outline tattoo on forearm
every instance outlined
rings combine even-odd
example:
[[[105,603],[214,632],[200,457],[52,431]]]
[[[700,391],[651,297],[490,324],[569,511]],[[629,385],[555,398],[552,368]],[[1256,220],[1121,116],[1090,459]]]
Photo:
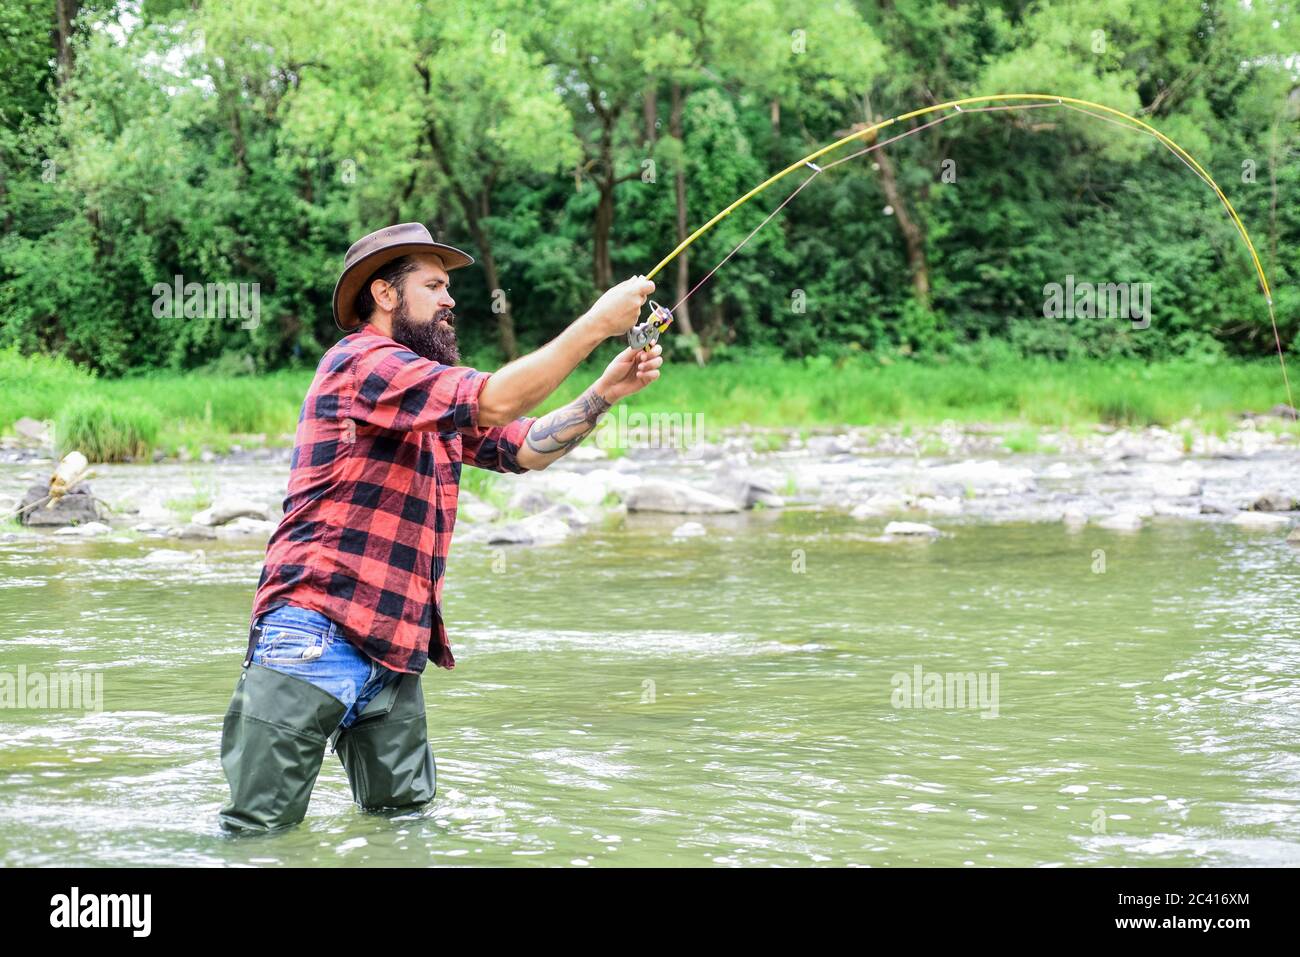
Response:
[[[596,426],[598,418],[611,407],[611,403],[607,401],[592,387],[571,403],[536,420],[527,434],[526,441],[529,448],[540,455],[563,455],[582,442]]]

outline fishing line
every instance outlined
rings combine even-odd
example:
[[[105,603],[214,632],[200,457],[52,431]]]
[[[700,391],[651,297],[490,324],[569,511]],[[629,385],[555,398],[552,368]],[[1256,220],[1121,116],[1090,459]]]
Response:
[[[796,170],[809,167],[813,172],[794,190],[753,230],[679,300],[673,310],[686,301],[747,243],[765,225],[816,177],[836,166],[963,114],[1047,107],[1065,107],[1085,115],[1153,136],[1217,194],[1249,252],[1266,303],[1290,408],[1295,408],[1275,313],[1272,292],[1257,251],[1247,229],[1230,201],[1209,173],[1185,150],[1166,135],[1138,118],[1105,105],[1077,98],[1045,94],[1016,93],[970,97],[918,109],[859,129],[813,152],[776,173],[720,211],[680,243],[645,276],[652,279],[668,264],[720,221],[773,184]],[[953,111],[861,150],[823,165],[816,164],[817,159],[856,140],[867,139],[886,127],[943,110]],[[962,109],[968,105],[993,102],[1001,105]],[[1026,100],[1030,103],[1002,104],[1008,100]],[[671,321],[671,311],[657,308]]]

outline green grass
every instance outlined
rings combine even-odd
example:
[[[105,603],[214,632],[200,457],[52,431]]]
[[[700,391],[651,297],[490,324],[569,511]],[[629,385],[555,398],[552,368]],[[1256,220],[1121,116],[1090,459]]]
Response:
[[[1011,361],[993,366],[898,363],[882,366],[866,358],[844,364],[759,361],[701,369],[686,365],[670,367],[652,389],[629,400],[633,409],[703,412],[710,423],[767,425],[816,424],[936,424],[950,418],[959,422],[1021,422],[1027,425],[1066,427],[1082,422],[1133,426],[1168,425],[1186,417],[1198,422],[1225,419],[1248,409],[1263,411],[1287,399],[1277,362],[1233,362],[1210,366],[1175,361],[1149,365],[1137,363]]]
[[[159,431],[159,417],[155,411],[139,401],[113,403],[99,395],[73,397],[58,412],[55,422],[55,439],[60,455],[75,450],[81,450],[89,460],[96,462],[137,461],[147,459],[156,445]]]
[[[1053,362],[1011,359],[988,365],[911,361],[883,363],[869,355],[842,361],[757,359],[698,367],[688,362],[673,362],[653,387],[627,400],[629,411],[702,414],[707,432],[744,423],[760,427],[798,427],[806,439],[812,426],[877,425],[908,430],[945,421],[1006,423],[1009,448],[1038,448],[1032,433],[1041,426],[1074,430],[1105,422],[1123,426],[1172,425],[1188,419],[1195,428],[1221,435],[1235,427],[1241,411],[1264,411],[1287,399],[1277,361],[1183,362]],[[19,356],[12,350],[0,350],[0,431],[21,416],[57,420],[60,441],[79,446],[88,456],[117,458],[157,447],[169,454],[206,447],[221,453],[250,433],[272,444],[290,442],[312,370],[288,370],[262,376],[154,375],[111,380],[96,378],[61,359]],[[572,400],[599,375],[612,350],[604,348],[600,360],[580,368],[533,414],[542,414]],[[1298,431],[1294,423],[1269,420],[1259,427],[1277,431]],[[756,435],[756,447],[777,447],[781,437]],[[623,451],[609,448],[611,459]]]
[[[1031,427],[1024,427],[1004,436],[1003,441],[1004,446],[1012,453],[1031,453],[1039,450],[1040,443],[1038,429]]]
[[[1239,361],[1208,365],[1172,361],[1148,365],[1141,363],[1010,361],[987,368],[971,365],[903,363],[882,366],[866,358],[841,365],[759,362],[702,369],[691,366],[671,367],[653,388],[629,399],[629,407],[645,411],[703,412],[709,427],[748,422],[753,425],[885,425],[904,429],[936,425],[944,421],[1010,423],[1020,426],[1011,439],[1031,448],[1030,432],[1045,427],[1073,430],[1102,423],[1131,427],[1171,426],[1187,418],[1198,428],[1221,435],[1235,427],[1241,411],[1265,411],[1288,399],[1277,362]],[[1295,433],[1297,424],[1271,419],[1264,427]]]
[[[469,492],[478,498],[497,507],[503,507],[498,504],[503,495],[509,495],[504,488],[500,488],[498,474],[483,469],[466,467],[462,469],[459,485],[461,489]]]
[[[212,505],[216,492],[215,482],[210,479],[204,481],[195,476],[191,476],[192,494],[169,498],[164,503],[165,507],[179,514],[187,515],[206,509]]]
[[[55,438],[62,449],[79,448],[94,461],[119,461],[125,457],[144,458],[158,447],[171,456],[184,448],[196,455],[203,446],[222,453],[246,434],[264,434],[268,442],[291,441],[304,394],[312,378],[312,370],[294,370],[253,377],[163,374],[115,379],[98,379],[65,360],[42,356],[22,356],[12,349],[0,349],[0,432],[22,416],[56,422]]]
[[[752,445],[755,452],[772,452],[784,449],[786,442],[786,436],[779,432],[773,431],[759,434],[753,437]]]

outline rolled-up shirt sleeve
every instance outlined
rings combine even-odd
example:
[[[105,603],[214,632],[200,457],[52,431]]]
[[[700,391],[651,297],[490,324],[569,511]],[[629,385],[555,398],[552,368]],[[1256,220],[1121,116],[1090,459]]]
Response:
[[[520,417],[502,426],[483,428],[461,428],[463,462],[482,469],[503,472],[523,473],[530,470],[518,463],[518,454],[534,421],[535,417]]]
[[[359,356],[353,368],[354,384],[350,406],[345,415],[357,421],[396,431],[445,431],[478,429],[479,397],[491,374],[462,366],[450,366],[428,360],[396,344],[391,348],[377,349]]]

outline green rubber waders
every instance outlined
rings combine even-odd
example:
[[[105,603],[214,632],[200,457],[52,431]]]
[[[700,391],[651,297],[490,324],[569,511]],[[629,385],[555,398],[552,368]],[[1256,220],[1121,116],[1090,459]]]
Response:
[[[223,828],[236,831],[267,831],[298,824],[304,817],[322,761],[326,742],[347,710],[339,700],[305,680],[252,663],[242,673],[224,720],[221,759],[231,791],[231,801],[218,812]]]
[[[436,795],[436,764],[427,737],[426,712],[419,674],[401,674],[364,708],[350,728],[339,729],[334,740],[336,750],[348,775],[354,799],[365,810],[415,807],[428,803]]]

